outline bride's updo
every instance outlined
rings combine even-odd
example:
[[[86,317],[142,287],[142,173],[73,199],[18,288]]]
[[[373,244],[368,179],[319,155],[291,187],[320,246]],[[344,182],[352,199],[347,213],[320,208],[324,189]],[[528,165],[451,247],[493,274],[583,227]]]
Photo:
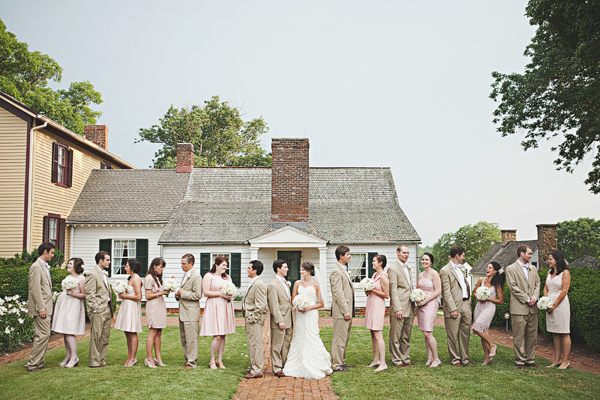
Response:
[[[315,270],[313,263],[309,262],[305,262],[301,264],[301,268],[310,273],[311,277],[315,275],[314,269]]]

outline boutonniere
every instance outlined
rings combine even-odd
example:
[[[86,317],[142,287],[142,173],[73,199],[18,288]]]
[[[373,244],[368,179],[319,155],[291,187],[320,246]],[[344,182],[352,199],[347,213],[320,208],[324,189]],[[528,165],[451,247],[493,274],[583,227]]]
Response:
[[[291,287],[291,282],[287,280],[286,281],[286,285],[289,287],[287,288]]]

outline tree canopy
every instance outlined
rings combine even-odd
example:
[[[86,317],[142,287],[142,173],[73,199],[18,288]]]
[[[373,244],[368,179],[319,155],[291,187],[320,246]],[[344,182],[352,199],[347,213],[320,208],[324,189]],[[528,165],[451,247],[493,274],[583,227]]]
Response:
[[[600,0],[530,0],[525,10],[531,25],[537,25],[536,33],[524,54],[531,59],[523,74],[492,72],[494,81],[490,97],[500,104],[494,112],[494,123],[499,124],[498,131],[504,136],[524,132],[526,138],[520,143],[524,150],[537,147],[542,139],[562,141],[550,149],[559,153],[554,163],[557,169],[570,172],[589,155],[594,160],[585,182],[593,194],[600,194],[600,17]]]
[[[7,31],[4,23],[0,19],[0,90],[15,98],[36,112],[44,115],[80,135],[84,135],[84,126],[96,124],[96,119],[102,113],[91,109],[89,105],[102,103],[101,94],[97,92],[89,81],[71,83],[68,90],[54,90],[48,87],[49,81],[60,82],[62,77],[62,69],[54,59],[38,51],[30,52],[26,43],[18,41],[14,34]]]
[[[147,141],[153,143],[160,143],[164,146],[156,152],[153,162],[154,168],[176,168],[176,144],[181,143],[193,143],[195,153],[194,166],[271,166],[271,157],[260,145],[260,135],[269,131],[263,117],[244,122],[238,109],[232,106],[227,102],[221,102],[218,96],[213,96],[210,101],[205,101],[203,107],[196,105],[179,109],[171,105],[165,115],[160,119],[160,123],[149,128],[142,128],[139,132],[140,137],[136,142]]]
[[[491,248],[494,243],[501,241],[501,232],[497,223],[491,223],[482,221],[472,225],[466,225],[458,229],[456,232],[443,234],[434,244],[431,252],[435,258],[434,269],[439,271],[448,261],[451,247],[455,245],[461,245],[465,250],[465,262],[473,266],[477,263],[482,256]]]
[[[592,218],[580,218],[573,221],[565,221],[557,224],[557,230],[558,248],[569,262],[585,256],[600,257],[600,221]]]

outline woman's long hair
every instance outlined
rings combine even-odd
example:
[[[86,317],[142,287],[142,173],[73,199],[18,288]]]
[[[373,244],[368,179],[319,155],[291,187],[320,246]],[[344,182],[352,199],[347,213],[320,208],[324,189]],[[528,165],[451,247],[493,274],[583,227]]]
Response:
[[[216,267],[226,261],[229,266],[229,264],[226,259],[220,256],[217,256],[214,263],[211,269],[209,272],[213,274],[216,272]],[[220,276],[224,279],[226,279],[228,276],[229,275],[225,272]]]
[[[152,261],[149,267],[148,272],[153,278],[157,285],[162,286],[163,282],[162,278],[162,274],[157,274],[156,270],[155,269],[156,266],[161,266],[164,268],[166,267],[166,263],[164,259],[159,257],[155,257]]]
[[[568,266],[565,259],[564,260],[564,256],[560,251],[556,251],[551,253],[552,256],[556,262],[556,274],[559,274],[566,270],[568,270]],[[550,274],[554,274],[554,268],[550,268]]]
[[[489,263],[493,266],[493,267],[497,273],[493,275],[490,282],[492,286],[499,288],[503,290],[505,282],[506,276],[504,272],[504,268],[503,270],[498,262],[493,261]]]

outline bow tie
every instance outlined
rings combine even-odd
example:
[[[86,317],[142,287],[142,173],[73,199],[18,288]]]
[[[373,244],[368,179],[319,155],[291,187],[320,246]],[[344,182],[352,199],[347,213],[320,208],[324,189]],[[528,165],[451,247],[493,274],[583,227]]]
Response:
[[[529,267],[529,265],[528,264],[524,264],[523,267],[523,268],[528,269]]]

